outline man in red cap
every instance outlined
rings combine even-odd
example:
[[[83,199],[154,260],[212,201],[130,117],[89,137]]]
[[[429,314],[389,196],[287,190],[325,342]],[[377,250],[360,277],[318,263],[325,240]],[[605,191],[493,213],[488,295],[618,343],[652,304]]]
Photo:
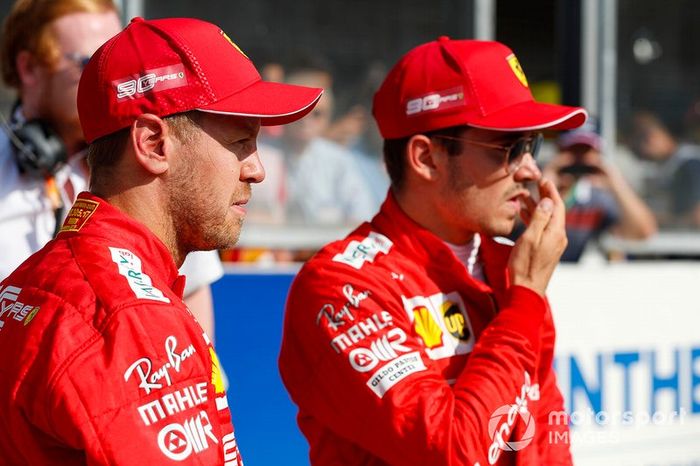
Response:
[[[264,171],[255,149],[259,126],[291,123],[308,113],[319,99],[322,90],[263,82],[253,64],[220,28],[204,21],[186,19],[136,20],[97,50],[82,73],[77,96],[81,128],[90,145],[88,157],[91,173],[90,192],[80,193],[56,239],[32,256],[0,284],[0,351],[7,356],[0,371],[0,464],[241,464],[218,361],[209,339],[182,301],[184,280],[176,271],[190,251],[232,247],[238,238],[253,184],[263,181]]]
[[[384,158],[393,184],[379,213],[343,240],[328,245],[303,268],[293,284],[287,305],[280,362],[282,378],[299,410],[299,425],[311,445],[310,458],[313,465],[557,465],[570,464],[567,419],[552,367],[554,327],[544,291],[566,245],[564,223],[565,207],[552,182],[541,179],[535,160],[544,129],[566,129],[579,126],[587,119],[584,109],[534,102],[522,69],[512,51],[500,43],[442,38],[409,51],[390,72],[375,96],[373,112],[384,140]],[[500,238],[510,233],[519,214],[529,226],[514,247]],[[525,186],[536,182],[541,200],[532,199]]]

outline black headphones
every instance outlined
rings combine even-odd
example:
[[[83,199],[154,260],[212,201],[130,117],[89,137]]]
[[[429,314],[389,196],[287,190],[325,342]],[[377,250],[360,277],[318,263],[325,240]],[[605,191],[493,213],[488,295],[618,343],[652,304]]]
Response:
[[[11,137],[18,166],[21,172],[30,176],[43,177],[54,175],[67,161],[67,155],[65,147],[61,139],[44,120],[30,120],[14,130],[14,138]]]
[[[0,112],[0,124],[6,132],[13,147],[13,151],[20,173],[32,177],[49,181],[67,161],[67,152],[62,140],[45,120],[36,119],[21,123],[15,119],[17,104],[13,107],[11,124],[4,117]],[[65,208],[59,194],[58,203],[54,207],[54,215],[56,222],[53,237],[57,235],[61,225]]]
[[[58,170],[67,162],[67,152],[62,140],[45,120],[37,119],[21,123],[17,122],[14,117],[8,125],[3,115],[1,122],[11,142],[19,170],[23,174],[38,178],[43,178],[55,175]],[[13,109],[12,115],[16,114]]]

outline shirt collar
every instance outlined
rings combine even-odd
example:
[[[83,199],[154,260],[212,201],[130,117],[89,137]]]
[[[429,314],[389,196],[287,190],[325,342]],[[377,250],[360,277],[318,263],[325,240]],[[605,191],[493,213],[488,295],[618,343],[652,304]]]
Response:
[[[87,192],[82,192],[78,196],[67,216],[57,238],[68,238],[76,236],[87,237],[92,236],[115,242],[115,246],[124,247],[143,259],[147,258],[152,270],[156,271],[180,298],[184,290],[184,277],[180,277],[176,266],[170,252],[163,242],[145,225],[129,216],[99,197]]]
[[[418,262],[426,264],[443,264],[459,262],[453,251],[437,236],[411,219],[401,208],[391,190],[378,213],[370,224],[381,232],[386,232],[396,247],[414,258]],[[477,281],[479,287],[484,286],[497,294],[497,299],[509,286],[507,267],[511,246],[498,243],[485,235],[481,235],[481,245],[480,254],[489,286]]]

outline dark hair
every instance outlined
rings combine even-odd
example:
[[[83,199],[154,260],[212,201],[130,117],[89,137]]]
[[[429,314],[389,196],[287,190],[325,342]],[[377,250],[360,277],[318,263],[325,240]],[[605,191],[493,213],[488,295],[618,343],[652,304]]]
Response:
[[[405,179],[406,163],[406,151],[407,143],[413,135],[407,137],[395,139],[385,139],[383,147],[384,162],[391,181],[391,184],[394,189],[401,189]],[[422,133],[431,139],[439,140],[439,144],[444,147],[449,156],[456,156],[462,152],[462,145],[460,141],[452,139],[440,139],[438,136],[458,137],[468,126],[455,126]]]

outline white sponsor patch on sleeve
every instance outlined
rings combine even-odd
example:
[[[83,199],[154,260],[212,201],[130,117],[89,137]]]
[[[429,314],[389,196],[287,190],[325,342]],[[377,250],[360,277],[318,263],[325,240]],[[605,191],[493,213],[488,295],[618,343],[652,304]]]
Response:
[[[159,301],[166,303],[170,303],[169,299],[163,295],[161,291],[153,286],[151,278],[142,271],[142,263],[139,257],[127,249],[109,247],[111,253],[112,259],[118,266],[119,273],[125,277],[130,287],[138,298]]]
[[[360,242],[354,240],[350,242],[345,250],[342,254],[337,254],[333,257],[333,261],[343,263],[359,270],[366,261],[373,262],[378,253],[388,254],[394,243],[384,235],[374,232],[370,232],[369,235]]]
[[[376,371],[366,383],[369,388],[381,399],[396,384],[410,375],[414,373],[426,370],[426,367],[418,351],[398,357]]]

